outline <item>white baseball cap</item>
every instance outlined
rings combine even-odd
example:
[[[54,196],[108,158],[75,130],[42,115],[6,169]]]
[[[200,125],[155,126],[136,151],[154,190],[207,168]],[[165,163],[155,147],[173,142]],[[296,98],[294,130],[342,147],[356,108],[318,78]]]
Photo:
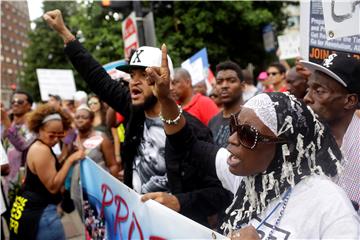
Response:
[[[116,69],[129,73],[131,69],[137,68],[156,67],[161,67],[162,53],[160,49],[158,48],[147,46],[142,46],[135,51],[131,58],[129,62],[129,64],[116,67]],[[168,65],[170,72],[170,76],[173,80],[174,75],[174,71],[172,62],[170,57],[169,55],[167,56],[168,60]]]

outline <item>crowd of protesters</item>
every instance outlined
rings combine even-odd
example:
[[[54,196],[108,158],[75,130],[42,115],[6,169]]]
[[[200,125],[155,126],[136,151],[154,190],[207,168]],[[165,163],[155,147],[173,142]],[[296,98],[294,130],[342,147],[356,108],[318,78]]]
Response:
[[[88,156],[112,175],[143,196],[142,201],[152,199],[203,225],[217,230],[233,239],[288,238],[314,239],[331,238],[359,239],[360,235],[360,113],[360,61],[345,54],[334,53],[320,65],[298,59],[292,68],[282,62],[273,62],[257,76],[255,85],[253,73],[228,60],[216,64],[215,82],[208,97],[204,81],[193,85],[190,73],[182,68],[174,68],[166,47],[159,48],[144,46],[133,52],[127,64],[117,68],[131,75],[130,81],[114,81],[66,27],[58,10],[45,13],[44,19],[64,41],[66,55],[93,93],[77,92],[72,99],[63,100],[59,95],[51,94],[47,103],[35,105],[30,92],[14,91],[8,111],[1,103],[2,146],[9,162],[1,164],[2,181],[1,186],[6,209],[2,214],[9,228],[11,239],[66,239],[58,212],[77,210],[81,215],[84,209],[81,205],[78,161]],[[96,233],[89,223],[90,236]]]

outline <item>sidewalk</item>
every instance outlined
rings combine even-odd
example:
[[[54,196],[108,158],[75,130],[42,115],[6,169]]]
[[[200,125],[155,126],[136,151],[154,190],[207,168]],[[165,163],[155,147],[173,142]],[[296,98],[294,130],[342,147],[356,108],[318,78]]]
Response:
[[[84,240],[85,238],[84,231],[85,229],[80,217],[77,211],[76,210],[69,214],[64,213],[64,215],[61,220],[65,229],[66,239],[73,240]]]

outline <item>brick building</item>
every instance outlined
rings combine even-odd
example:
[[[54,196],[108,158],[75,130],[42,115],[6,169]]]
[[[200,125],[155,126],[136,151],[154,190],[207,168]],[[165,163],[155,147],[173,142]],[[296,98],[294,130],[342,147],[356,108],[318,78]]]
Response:
[[[1,43],[0,47],[1,53],[1,99],[7,107],[12,93],[12,88],[19,87],[19,78],[22,73],[22,69],[24,66],[23,58],[25,49],[29,46],[29,41],[27,36],[30,29],[30,22],[27,1],[1,1]]]

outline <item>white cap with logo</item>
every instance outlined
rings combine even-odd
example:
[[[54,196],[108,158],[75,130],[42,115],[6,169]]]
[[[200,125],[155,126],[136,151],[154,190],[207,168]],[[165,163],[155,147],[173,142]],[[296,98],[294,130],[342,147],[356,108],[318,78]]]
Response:
[[[130,60],[128,65],[126,65],[118,66],[116,69],[129,73],[131,69],[141,67],[139,68],[154,67],[161,67],[162,53],[160,49],[158,48],[147,46],[142,46],[135,51]],[[172,62],[170,57],[169,55],[167,56],[168,60],[168,65],[170,72],[170,76],[173,80],[174,75],[174,71]]]

